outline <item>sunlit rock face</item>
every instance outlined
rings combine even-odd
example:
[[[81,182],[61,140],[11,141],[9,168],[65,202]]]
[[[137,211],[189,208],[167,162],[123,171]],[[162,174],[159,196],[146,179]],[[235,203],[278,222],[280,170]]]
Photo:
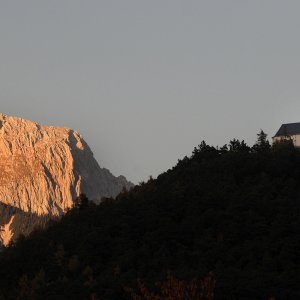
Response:
[[[11,227],[15,217],[16,216],[12,215],[8,223],[1,227],[0,230],[0,240],[4,246],[8,246],[10,242],[13,237],[14,234],[12,229]]]
[[[116,196],[124,186],[128,188],[132,186],[123,176],[115,177],[106,169],[100,168],[89,147],[83,139],[77,132],[67,128],[40,125],[24,119],[0,114],[0,202],[27,212],[41,216],[45,215],[56,216],[60,215],[72,206],[73,201],[79,193],[85,193],[88,198],[97,202],[104,196]]]

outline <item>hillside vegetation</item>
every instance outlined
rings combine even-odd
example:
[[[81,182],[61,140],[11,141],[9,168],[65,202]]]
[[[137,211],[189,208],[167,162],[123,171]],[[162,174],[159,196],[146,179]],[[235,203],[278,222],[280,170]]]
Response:
[[[230,300],[289,299],[300,299],[300,153],[295,150],[289,140],[270,147],[265,134],[261,132],[255,145],[250,148],[242,141],[234,140],[219,149],[206,145],[204,141],[194,150],[192,156],[184,158],[173,168],[146,183],[142,183],[128,191],[124,191],[115,199],[104,199],[100,205],[91,204],[82,196],[78,199],[76,207],[70,211],[58,222],[53,222],[46,231],[35,231],[28,239],[22,238],[2,253],[0,260],[0,299],[101,299],[105,300],[132,299],[128,289],[138,290],[138,278],[147,289],[156,292],[155,281],[163,282],[167,274],[188,282],[195,278],[202,279],[213,275],[215,284],[214,295],[204,299]]]

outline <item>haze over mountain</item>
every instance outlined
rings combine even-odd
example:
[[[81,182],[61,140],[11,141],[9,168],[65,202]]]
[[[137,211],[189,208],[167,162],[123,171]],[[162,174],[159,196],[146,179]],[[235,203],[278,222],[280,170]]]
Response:
[[[133,185],[122,176],[115,177],[106,169],[100,167],[95,159],[91,150],[79,133],[68,128],[41,125],[24,119],[0,114],[0,203],[20,211],[42,217],[60,216],[73,205],[73,200],[81,193],[87,194],[89,198],[98,203],[102,197],[115,197],[124,187],[128,188]],[[11,210],[0,219],[1,226],[4,219],[13,226],[14,220],[14,214]],[[7,225],[0,236],[3,240],[3,232],[7,235],[11,227]],[[34,226],[30,222],[29,227]]]

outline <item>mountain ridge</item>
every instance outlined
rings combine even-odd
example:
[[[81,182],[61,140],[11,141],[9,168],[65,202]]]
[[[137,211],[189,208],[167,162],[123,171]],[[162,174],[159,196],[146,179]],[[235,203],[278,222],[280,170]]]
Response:
[[[95,158],[89,146],[78,132],[66,127],[46,126],[18,117],[8,116],[0,112],[0,203],[12,206],[26,212],[32,213],[42,216],[60,216],[73,206],[73,201],[80,193],[84,193],[91,199],[99,203],[102,197],[115,197],[124,187],[128,189],[133,185],[124,176],[114,177],[108,169],[101,168]]]

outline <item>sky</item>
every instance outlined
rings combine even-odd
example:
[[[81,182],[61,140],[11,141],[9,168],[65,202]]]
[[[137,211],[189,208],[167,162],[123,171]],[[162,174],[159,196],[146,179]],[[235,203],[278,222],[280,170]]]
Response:
[[[203,140],[212,145],[222,145],[234,138],[244,139],[250,146],[255,142],[257,133],[262,129],[272,137],[282,123],[300,122],[300,41],[299,37],[300,19],[300,1],[282,0],[125,0],[0,0],[0,111],[6,114],[23,117],[43,124],[69,127],[80,132],[91,148],[100,166],[108,168],[115,175],[123,175],[135,183],[147,180],[174,166],[180,158],[191,155],[192,150]]]

